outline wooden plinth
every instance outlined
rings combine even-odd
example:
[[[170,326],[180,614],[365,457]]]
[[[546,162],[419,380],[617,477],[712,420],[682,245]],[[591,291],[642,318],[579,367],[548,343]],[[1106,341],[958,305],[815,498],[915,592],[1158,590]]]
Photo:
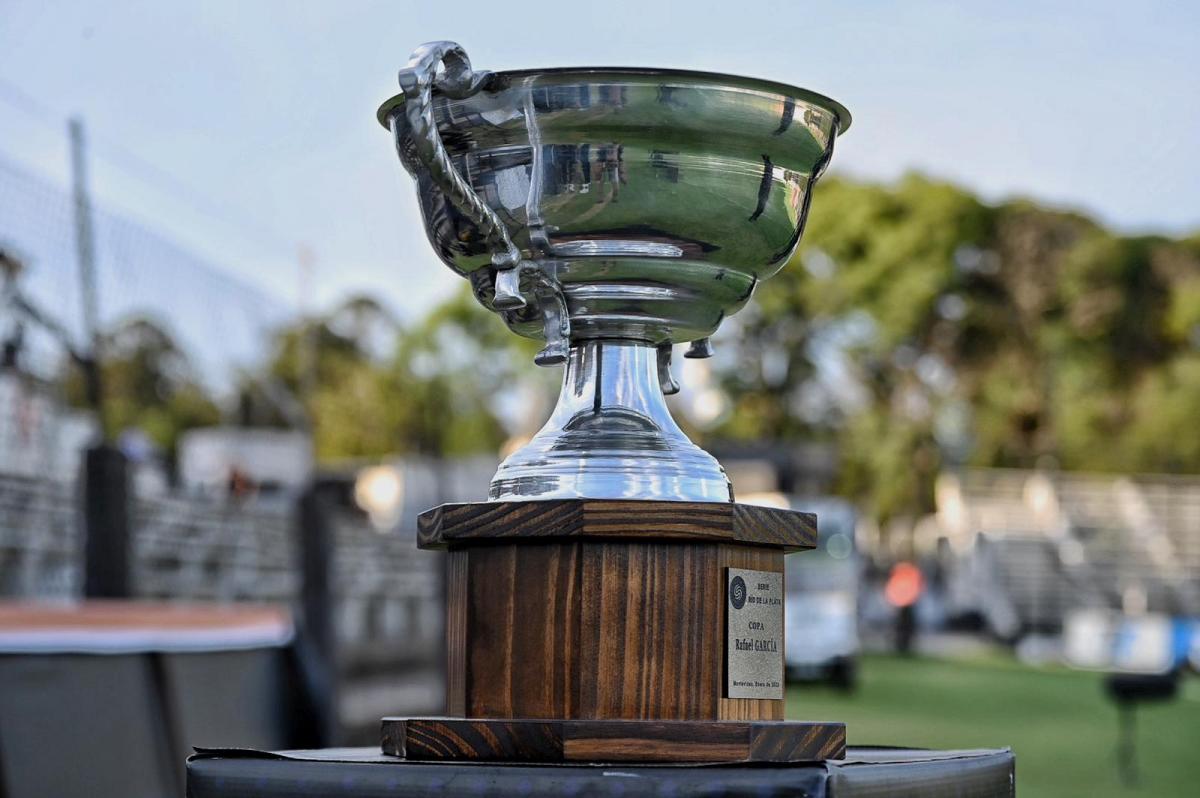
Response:
[[[446,504],[422,513],[418,519],[418,545],[422,548],[438,549],[487,542],[546,539],[643,541],[648,542],[722,542],[767,546],[786,552],[814,549],[817,539],[817,520],[815,514],[746,504],[657,501],[568,499],[562,500]]]
[[[596,758],[618,761],[637,755],[651,761],[799,761],[836,755],[845,747],[842,724],[783,723],[783,700],[726,698],[725,591],[728,567],[783,573],[783,554],[815,546],[817,521],[812,514],[730,503],[592,500],[448,504],[420,515],[418,544],[423,548],[447,549],[447,717],[385,721],[385,746],[414,758],[519,759],[562,761]]]
[[[638,719],[783,719],[782,701],[723,698],[724,660],[723,569],[728,566],[782,572],[784,554],[774,550],[728,544],[695,544],[595,542],[503,543],[448,553],[448,612],[447,713],[455,716],[489,718]]]
[[[782,701],[724,698],[724,574],[727,567],[782,572],[784,551],[813,547],[817,528],[812,514],[737,504],[637,501],[561,500],[443,505],[419,518],[419,545],[449,549],[447,579],[448,716],[478,718],[639,719],[668,720],[782,720]]]
[[[509,720],[446,718],[384,718],[382,729],[383,753],[420,761],[511,761],[553,763],[576,762],[668,762],[695,763],[808,762],[845,757],[845,726],[839,723],[784,722],[576,720]]]

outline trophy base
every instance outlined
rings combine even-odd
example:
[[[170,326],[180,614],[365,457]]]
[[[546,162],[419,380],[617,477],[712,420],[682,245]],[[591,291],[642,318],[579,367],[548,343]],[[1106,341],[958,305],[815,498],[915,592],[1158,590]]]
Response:
[[[700,763],[808,762],[842,757],[846,743],[843,723],[785,722],[784,554],[817,545],[816,519],[813,514],[731,502],[568,499],[445,504],[419,516],[418,546],[446,550],[447,622],[446,717],[390,718],[383,721],[383,751],[411,760],[567,763],[590,762]]]
[[[382,753],[414,761],[486,761],[556,763],[611,762],[646,763],[793,763],[843,759],[845,755],[845,724],[832,722],[673,720],[496,719],[427,717],[382,719]]]

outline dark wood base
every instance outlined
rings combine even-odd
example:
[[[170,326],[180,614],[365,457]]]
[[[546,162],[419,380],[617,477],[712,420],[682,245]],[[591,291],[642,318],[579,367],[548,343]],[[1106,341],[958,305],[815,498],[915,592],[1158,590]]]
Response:
[[[830,722],[747,721],[713,721],[488,719],[429,717],[425,718],[385,718],[382,722],[382,750],[386,754],[419,761],[495,761],[552,763],[579,762],[715,763],[806,762],[845,758],[845,724]]]
[[[420,546],[447,549],[447,715],[451,717],[732,721],[784,720],[782,699],[729,697],[726,688],[726,571],[730,567],[782,573],[785,551],[811,549],[817,541],[816,520],[812,514],[732,503],[595,500],[555,500],[444,505],[420,515]],[[777,647],[785,648],[781,631]]]
[[[729,696],[727,577],[730,568],[767,573],[772,584],[782,584],[784,553],[813,548],[817,539],[816,518],[811,514],[738,504],[580,499],[443,505],[420,516],[419,546],[447,549],[447,717],[385,718],[382,729],[383,753],[415,761],[480,761],[540,763],[801,763],[845,758],[845,726],[840,723],[784,722],[782,695]],[[781,616],[766,647],[761,651],[782,652],[785,646]]]

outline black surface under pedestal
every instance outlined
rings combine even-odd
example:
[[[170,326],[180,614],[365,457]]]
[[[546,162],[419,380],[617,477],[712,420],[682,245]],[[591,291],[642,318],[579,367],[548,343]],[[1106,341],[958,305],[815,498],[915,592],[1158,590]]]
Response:
[[[948,751],[850,747],[844,761],[779,766],[632,766],[628,765],[542,766],[459,763],[439,764],[405,762],[378,754],[374,749],[333,749],[274,753],[227,749],[200,751],[188,761],[188,797],[193,798],[287,798],[302,796],[330,798],[398,798],[511,795],[532,798],[567,796],[722,796],[805,796],[809,798],[960,796],[967,798],[1007,798],[1014,795],[1014,757],[1009,749]]]

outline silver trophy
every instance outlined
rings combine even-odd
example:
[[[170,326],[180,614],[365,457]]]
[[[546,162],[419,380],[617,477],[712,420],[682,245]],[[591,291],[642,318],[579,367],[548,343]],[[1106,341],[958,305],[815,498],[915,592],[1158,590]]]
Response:
[[[759,281],[777,272],[794,252],[804,228],[813,186],[832,156],[835,138],[850,125],[850,115],[842,105],[814,92],[756,79],[688,71],[624,68],[572,68],[491,72],[474,71],[459,44],[438,41],[420,46],[398,76],[402,93],[384,103],[377,116],[392,132],[402,165],[416,180],[427,235],[443,263],[470,280],[476,298],[518,334],[545,342],[534,362],[544,366],[566,363],[561,393],[553,414],[534,439],[502,462],[489,488],[491,501],[573,498],[613,498],[732,502],[732,486],[717,460],[690,441],[674,422],[662,396],[679,390],[670,372],[673,345],[690,342],[684,357],[705,358],[713,354],[709,339],[724,319],[747,303]]]

